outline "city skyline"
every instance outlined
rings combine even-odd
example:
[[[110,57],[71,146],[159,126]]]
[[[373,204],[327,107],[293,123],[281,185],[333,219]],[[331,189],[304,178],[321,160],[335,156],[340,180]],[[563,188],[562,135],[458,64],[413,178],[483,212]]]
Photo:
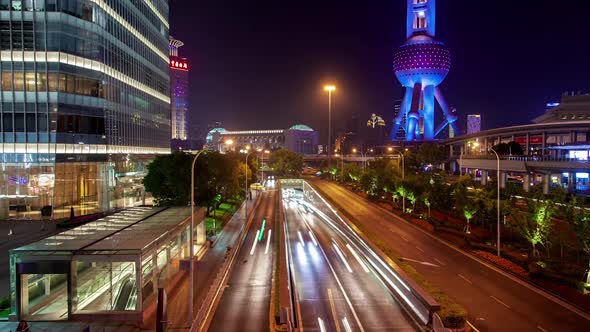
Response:
[[[381,1],[365,7],[346,2],[314,4],[314,12],[306,10],[308,3],[304,1],[296,4],[261,4],[255,7],[245,4],[183,4],[181,13],[171,6],[172,33],[180,39],[196,39],[185,50],[187,56],[194,59],[191,81],[196,85],[191,92],[191,109],[203,122],[192,121],[192,127],[219,119],[229,127],[241,129],[289,126],[287,118],[318,128],[323,138],[327,120],[322,83],[335,82],[340,87],[334,97],[334,128],[343,127],[345,122],[353,113],[382,114],[389,124],[392,120],[393,101],[402,97],[401,85],[395,80],[392,67],[394,50],[404,42],[405,1]],[[454,68],[442,86],[451,105],[457,109],[461,128],[465,128],[467,114],[480,113],[488,119],[482,129],[525,123],[542,114],[546,103],[558,100],[564,91],[589,89],[584,73],[590,72],[590,65],[584,63],[585,45],[576,42],[577,36],[568,31],[588,32],[581,16],[584,10],[574,12],[548,4],[531,5],[505,2],[481,5],[481,11],[475,11],[460,4],[448,1],[439,1],[437,26],[441,28],[439,38],[445,41],[453,54]],[[578,1],[578,8],[587,8],[588,4]],[[498,16],[506,23],[497,25]],[[527,17],[526,24],[521,23],[523,15]],[[559,48],[567,45],[568,53]],[[276,117],[277,111],[286,116]]]

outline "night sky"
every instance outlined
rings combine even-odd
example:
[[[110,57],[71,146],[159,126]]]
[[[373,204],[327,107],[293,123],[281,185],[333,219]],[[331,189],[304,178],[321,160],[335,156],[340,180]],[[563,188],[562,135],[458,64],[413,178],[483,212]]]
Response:
[[[191,62],[190,85],[190,109],[193,126],[204,130],[210,121],[221,121],[228,130],[285,128],[296,123],[307,124],[325,134],[327,125],[327,95],[322,89],[323,83],[332,82],[339,87],[334,96],[333,124],[336,129],[344,127],[346,120],[356,113],[363,119],[373,113],[381,114],[389,125],[393,116],[393,102],[402,97],[402,90],[392,70],[393,53],[405,40],[406,0],[337,1],[333,0],[277,0],[271,1],[171,0],[171,34],[187,44],[179,52]],[[453,58],[451,73],[441,87],[450,105],[457,108],[464,132],[467,113],[482,113],[484,129],[527,123],[534,117],[543,113],[547,102],[557,101],[564,91],[579,90],[590,93],[590,3],[586,0],[559,1],[555,0],[522,1],[506,0],[483,1],[437,0],[437,38],[449,45]],[[437,123],[442,119],[437,111]]]

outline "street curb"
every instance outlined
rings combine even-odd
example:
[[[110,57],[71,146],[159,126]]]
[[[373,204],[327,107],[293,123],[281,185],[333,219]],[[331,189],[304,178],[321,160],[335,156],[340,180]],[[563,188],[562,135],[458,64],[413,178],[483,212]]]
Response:
[[[590,321],[590,313],[573,303],[552,292],[514,274],[499,267],[494,263],[481,259],[473,254],[465,251],[440,238],[434,234],[429,232],[397,215],[366,199],[357,195],[356,193],[345,187],[335,184],[350,192],[364,201],[405,223],[452,249],[504,276],[551,301],[575,313],[585,319]]]

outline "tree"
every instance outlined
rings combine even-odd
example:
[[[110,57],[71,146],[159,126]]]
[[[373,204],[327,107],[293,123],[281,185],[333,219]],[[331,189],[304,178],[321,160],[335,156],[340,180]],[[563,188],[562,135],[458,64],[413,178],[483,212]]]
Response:
[[[240,155],[232,154],[221,154],[217,152],[205,152],[199,156],[195,168],[195,200],[197,204],[210,206],[218,194],[224,197],[230,197],[238,195],[244,192],[246,167],[244,163],[240,161]],[[157,205],[166,206],[180,206],[189,204],[191,193],[190,187],[191,179],[191,169],[194,155],[181,152],[177,152],[172,154],[158,157],[148,165],[148,173],[144,179],[146,191],[151,192]],[[247,174],[252,177],[251,170]]]
[[[552,217],[554,210],[554,204],[548,200],[543,201],[539,200],[533,200],[529,199],[527,202],[527,211],[524,213],[517,213],[513,214],[513,218],[516,223],[515,226],[520,232],[523,237],[531,244],[532,250],[532,258],[538,258],[539,254],[537,249],[537,245],[540,244],[544,246],[548,245],[547,240],[552,227]]]
[[[586,273],[586,283],[590,283],[590,212],[584,208],[580,208],[576,206],[571,206],[572,210],[574,210],[573,217],[571,220],[571,225],[576,236],[581,246],[583,251],[589,256],[589,265],[588,270]]]
[[[356,164],[355,163],[345,164],[343,171],[345,179],[345,181],[359,182],[363,172],[361,168]]]
[[[463,211],[466,219],[465,233],[470,234],[470,221],[475,215],[477,213],[477,209],[473,206],[468,204],[468,205],[465,206]]]
[[[296,153],[288,150],[279,150],[272,153],[269,159],[269,164],[272,169],[279,174],[282,175],[298,176],[302,170],[304,165],[303,161],[303,157]]]
[[[192,160],[191,156],[182,152],[177,152],[172,154],[157,157],[147,166],[148,172],[143,181],[146,191],[151,192],[157,205],[170,206],[178,206],[187,205],[190,201],[191,166]]]
[[[425,143],[420,146],[416,154],[416,161],[420,164],[422,168],[426,168],[430,166],[433,168],[445,162],[448,158],[448,154],[444,147],[440,145],[432,143]]]
[[[512,141],[508,143],[501,143],[495,146],[494,145],[494,150],[500,155],[523,155],[524,153],[522,146],[518,143],[514,141]]]

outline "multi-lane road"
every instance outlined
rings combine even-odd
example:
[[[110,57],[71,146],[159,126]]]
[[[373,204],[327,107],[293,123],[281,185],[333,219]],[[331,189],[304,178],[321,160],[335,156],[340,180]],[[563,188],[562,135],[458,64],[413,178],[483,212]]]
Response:
[[[286,236],[294,282],[298,329],[305,331],[414,331],[417,325],[391,295],[375,270],[379,265],[374,266],[366,254],[366,249],[346,230],[341,228],[336,220],[336,216],[322,213],[324,203],[320,200],[310,201],[303,196],[303,191],[292,190],[302,185],[291,187],[283,185],[283,203],[286,226]]]
[[[469,313],[469,322],[480,331],[590,331],[589,315],[489,265],[483,263],[469,255],[437,239],[432,235],[373,205],[351,192],[333,183],[324,181],[312,181],[313,185],[320,189],[359,223],[412,264],[427,280],[439,287],[467,309]]]
[[[268,331],[269,325],[270,294],[274,251],[273,243],[275,234],[274,226],[275,226],[278,192],[271,187],[260,196],[261,201],[254,213],[251,226],[237,255],[233,269],[224,290],[221,300],[213,318],[209,331],[236,331],[255,332]]]

